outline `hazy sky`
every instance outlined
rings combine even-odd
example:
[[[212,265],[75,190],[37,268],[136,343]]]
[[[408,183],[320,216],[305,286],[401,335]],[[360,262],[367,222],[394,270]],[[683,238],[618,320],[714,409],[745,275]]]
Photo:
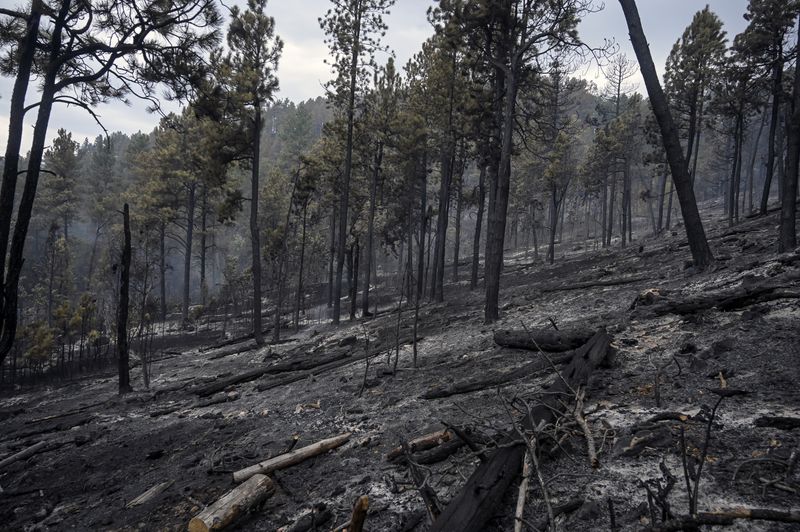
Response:
[[[317,19],[327,11],[330,0],[270,0],[267,11],[275,18],[277,32],[285,42],[279,69],[280,90],[276,97],[299,101],[323,94],[322,85],[330,76],[328,68],[323,62],[328,52]],[[671,47],[691,20],[695,12],[707,5],[721,18],[730,39],[745,28],[746,24],[742,17],[748,0],[640,0],[638,4],[643,24],[657,68],[661,71]],[[387,21],[389,28],[385,41],[396,54],[398,65],[402,66],[419,49],[420,44],[433,32],[426,19],[426,9],[435,2],[431,0],[397,0]],[[600,47],[604,39],[614,40],[631,59],[635,58],[629,43],[624,17],[617,0],[606,0],[604,9],[585,18],[578,29],[587,43]],[[135,103],[130,108],[119,102],[100,106],[97,111],[108,131],[149,131],[158,123],[158,116],[146,113],[144,104]],[[51,120],[48,138],[53,138],[57,129],[63,127],[71,131],[78,140],[100,134],[101,130],[83,110],[56,105]],[[13,80],[0,76],[0,145],[4,150],[7,134],[8,108]],[[578,73],[600,85],[604,83],[595,66],[587,65]],[[25,150],[29,145],[33,127],[27,127],[23,146]],[[0,5],[18,5],[20,0],[0,0]],[[641,93],[645,90],[640,79],[633,79]],[[32,124],[36,113],[29,113],[27,124]],[[244,4],[241,0],[232,3]]]

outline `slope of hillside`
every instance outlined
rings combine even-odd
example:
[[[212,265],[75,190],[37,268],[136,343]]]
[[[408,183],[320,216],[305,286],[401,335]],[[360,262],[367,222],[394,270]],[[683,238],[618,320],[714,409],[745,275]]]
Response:
[[[388,308],[375,319],[346,325],[308,327],[287,344],[240,352],[191,350],[156,364],[151,391],[143,391],[138,370],[134,370],[134,394],[118,399],[115,378],[93,378],[45,388],[23,389],[0,400],[3,428],[0,454],[5,457],[43,441],[39,453],[0,468],[0,514],[6,530],[108,529],[113,530],[185,530],[190,519],[233,487],[232,473],[265,459],[342,433],[352,433],[343,446],[272,474],[276,492],[237,526],[244,530],[311,530],[311,520],[301,517],[314,508],[327,530],[347,523],[355,499],[368,495],[367,530],[425,530],[431,522],[407,463],[387,461],[386,454],[406,440],[454,425],[468,437],[468,445],[456,434],[433,450],[413,452],[416,473],[444,507],[458,492],[484,457],[496,452],[495,442],[543,399],[543,387],[559,378],[540,352],[497,346],[492,333],[502,329],[542,331],[604,328],[613,337],[611,357],[592,374],[579,417],[571,397],[565,397],[558,424],[538,428],[539,470],[551,508],[565,510],[556,521],[564,530],[610,529],[612,516],[618,530],[661,525],[662,513],[677,517],[690,513],[686,475],[702,462],[697,499],[699,512],[741,507],[797,510],[800,401],[800,254],[774,255],[775,215],[746,221],[732,229],[712,221],[709,238],[718,260],[709,271],[697,273],[686,263],[689,254],[679,233],[638,242],[631,248],[598,251],[564,250],[566,257],[549,266],[512,256],[504,273],[501,323],[483,326],[481,293],[471,293],[465,283],[446,286],[446,303],[420,307],[416,368],[413,364],[413,308]],[[539,480],[533,475],[523,515],[524,526],[544,528],[548,514]],[[519,482],[514,478],[485,530],[512,530]],[[434,399],[432,391],[492,378],[482,389]],[[799,525],[737,520],[740,529],[786,530]],[[144,505],[125,507],[138,496],[165,481],[164,490]],[[592,435],[598,463],[590,464],[582,416]],[[508,373],[538,361],[544,371]]]

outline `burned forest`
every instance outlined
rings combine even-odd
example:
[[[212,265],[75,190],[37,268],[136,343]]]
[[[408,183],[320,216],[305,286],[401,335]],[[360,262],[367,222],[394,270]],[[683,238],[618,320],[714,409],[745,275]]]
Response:
[[[0,167],[0,530],[390,532],[800,530],[800,248],[797,241],[800,153],[800,0],[425,0],[7,0],[0,5],[0,123]]]

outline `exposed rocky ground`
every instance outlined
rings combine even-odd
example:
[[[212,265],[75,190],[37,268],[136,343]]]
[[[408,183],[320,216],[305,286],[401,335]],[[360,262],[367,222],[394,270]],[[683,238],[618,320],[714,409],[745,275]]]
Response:
[[[446,303],[421,306],[417,367],[413,367],[411,336],[414,308],[404,308],[398,330],[397,306],[387,307],[375,319],[340,325],[307,326],[285,344],[233,353],[237,346],[214,350],[193,349],[155,363],[151,390],[143,390],[139,370],[133,371],[135,393],[119,399],[113,375],[82,379],[62,385],[19,389],[2,397],[0,456],[7,456],[45,440],[46,450],[0,468],[0,514],[5,530],[185,530],[190,518],[233,487],[231,472],[342,432],[353,434],[344,446],[272,474],[276,493],[235,526],[243,530],[303,529],[301,515],[322,504],[330,515],[320,531],[348,522],[354,500],[369,495],[368,530],[426,530],[431,522],[405,462],[387,462],[385,454],[402,442],[452,425],[466,429],[483,443],[510,429],[556,377],[550,368],[485,389],[438,399],[420,398],[429,390],[513,370],[542,357],[539,352],[496,346],[494,329],[605,328],[613,338],[611,360],[593,372],[582,409],[598,449],[598,468],[589,463],[585,435],[572,419],[563,419],[558,429],[542,428],[540,469],[552,507],[575,502],[556,522],[564,530],[610,529],[610,499],[618,529],[646,529],[662,521],[655,481],[676,477],[667,500],[675,517],[689,512],[682,456],[688,455],[689,466],[704,457],[697,500],[700,512],[737,507],[800,509],[800,467],[796,467],[800,409],[800,254],[774,255],[775,216],[749,219],[734,228],[710,221],[710,242],[718,260],[709,271],[699,273],[687,266],[688,250],[680,232],[611,250],[563,249],[556,265],[543,265],[524,254],[510,257],[503,280],[501,323],[483,326],[481,293],[471,293],[466,282],[446,286]],[[454,454],[418,469],[443,505],[453,498],[479,463],[478,452],[463,444]],[[668,305],[765,285],[778,287],[768,297],[692,310]],[[518,483],[515,479],[485,530],[512,530]],[[547,523],[540,483],[532,478],[524,517],[526,526]],[[788,530],[799,525],[739,519],[730,529]],[[149,488],[171,480],[163,492],[144,505],[125,507]],[[273,368],[257,378],[236,383],[221,380],[260,368]],[[397,331],[402,344],[394,373]],[[708,423],[722,389],[727,394]],[[374,355],[365,375],[365,352]],[[764,416],[793,418],[782,424]],[[650,507],[645,482],[655,494]],[[416,453],[414,461],[425,462],[425,453]]]

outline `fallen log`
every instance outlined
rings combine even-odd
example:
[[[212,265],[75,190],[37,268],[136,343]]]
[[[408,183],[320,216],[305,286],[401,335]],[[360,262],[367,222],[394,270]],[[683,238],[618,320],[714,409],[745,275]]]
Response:
[[[693,516],[684,516],[673,519],[651,528],[652,531],[665,532],[673,532],[685,530],[697,530],[701,526],[728,526],[733,524],[735,520],[757,520],[787,523],[800,523],[800,510],[790,510],[786,511],[780,510],[757,508],[735,508],[709,512],[699,512]]]
[[[285,376],[270,382],[266,382],[258,385],[256,389],[260,392],[262,392],[293,383],[313,376],[317,376],[332,370],[344,367],[348,365],[363,362],[366,357],[361,355],[357,356],[349,356],[353,353],[348,351],[348,356],[341,359],[336,358],[330,362],[317,365],[308,370],[295,372],[294,374]],[[386,348],[377,348],[372,350],[366,358],[373,358],[386,352]],[[409,338],[407,341],[401,340],[400,346],[413,341]]]
[[[478,532],[485,529],[486,523],[493,517],[507,490],[520,471],[527,448],[516,430],[512,430],[503,439],[498,447],[489,457],[487,461],[479,465],[463,487],[433,524],[430,531],[441,532],[456,530],[467,532]],[[547,389],[540,404],[534,407],[522,421],[523,430],[529,431],[538,425],[552,423],[556,418],[555,412],[563,408],[558,401],[566,396],[571,398],[573,391],[586,384],[591,373],[606,357],[612,338],[604,331],[599,331],[575,353],[570,363]]]
[[[561,291],[579,290],[600,287],[606,287],[617,286],[650,280],[653,277],[647,276],[636,276],[632,277],[602,280],[601,279],[590,281],[556,285],[542,288],[540,292],[547,293]]]
[[[211,350],[206,352],[207,358],[210,360],[214,360],[237,354],[243,353],[255,350],[261,347],[254,341],[250,341],[241,345],[237,345]]]
[[[574,328],[561,330],[550,329],[524,330],[495,330],[493,339],[498,346],[536,351],[563,352],[575,349],[586,343],[593,336],[593,331],[589,329]]]
[[[392,461],[401,457],[406,453],[404,448],[406,445],[411,453],[428,450],[451,440],[453,435],[449,429],[444,429],[420,436],[409,441],[404,445],[393,448],[386,456],[386,461]]]
[[[441,462],[445,460],[457,452],[466,443],[460,438],[456,437],[451,440],[429,450],[418,453],[415,456],[415,461],[419,464],[424,465],[428,465]]]
[[[448,386],[431,389],[419,397],[423,399],[435,399],[442,398],[479,391],[500,386],[531,375],[531,374],[551,368],[551,363],[559,365],[568,363],[572,358],[574,350],[550,356],[550,361],[543,358],[530,362],[515,370],[493,374],[477,379],[471,379],[455,383]]]
[[[759,427],[765,427],[774,428],[782,430],[792,430],[800,428],[800,418],[783,416],[763,416],[755,419],[755,425]]]
[[[200,396],[208,396],[225,390],[230,386],[247,382],[257,379],[265,375],[312,369],[329,363],[338,361],[350,357],[350,351],[343,350],[324,357],[307,356],[301,359],[286,361],[257,368],[225,378],[215,380],[208,384],[199,386],[193,389],[194,393]]]
[[[174,482],[174,480],[168,480],[152,487],[126,504],[126,508],[132,508],[146,503],[152,500],[169,488]]]
[[[189,532],[206,532],[223,529],[241,517],[245,512],[259,504],[272,495],[275,490],[273,483],[266,475],[257,474],[252,476],[248,480],[227,493],[214,503],[202,511],[189,522],[188,527]]]
[[[7,434],[2,441],[8,441],[16,439],[27,438],[38,435],[65,431],[88,423],[94,419],[94,414],[90,413],[89,414],[77,413],[58,419],[53,419],[49,422],[35,423],[38,427],[24,429]]]
[[[43,440],[16,453],[11,455],[0,461],[0,469],[18,461],[26,459],[48,448],[49,442]]]
[[[326,439],[296,450],[266,460],[259,463],[237,471],[233,473],[233,480],[238,483],[248,479],[257,474],[268,474],[274,471],[286,468],[304,461],[309,458],[313,457],[340,446],[349,440],[351,433],[346,433],[341,435]]]
[[[657,316],[662,316],[668,314],[687,315],[715,308],[724,312],[734,311],[752,305],[783,299],[800,299],[800,288],[791,284],[769,284],[743,286],[713,294],[697,296],[678,301],[669,299],[657,301],[651,305],[641,304],[638,296],[631,307],[637,309],[641,314]]]

